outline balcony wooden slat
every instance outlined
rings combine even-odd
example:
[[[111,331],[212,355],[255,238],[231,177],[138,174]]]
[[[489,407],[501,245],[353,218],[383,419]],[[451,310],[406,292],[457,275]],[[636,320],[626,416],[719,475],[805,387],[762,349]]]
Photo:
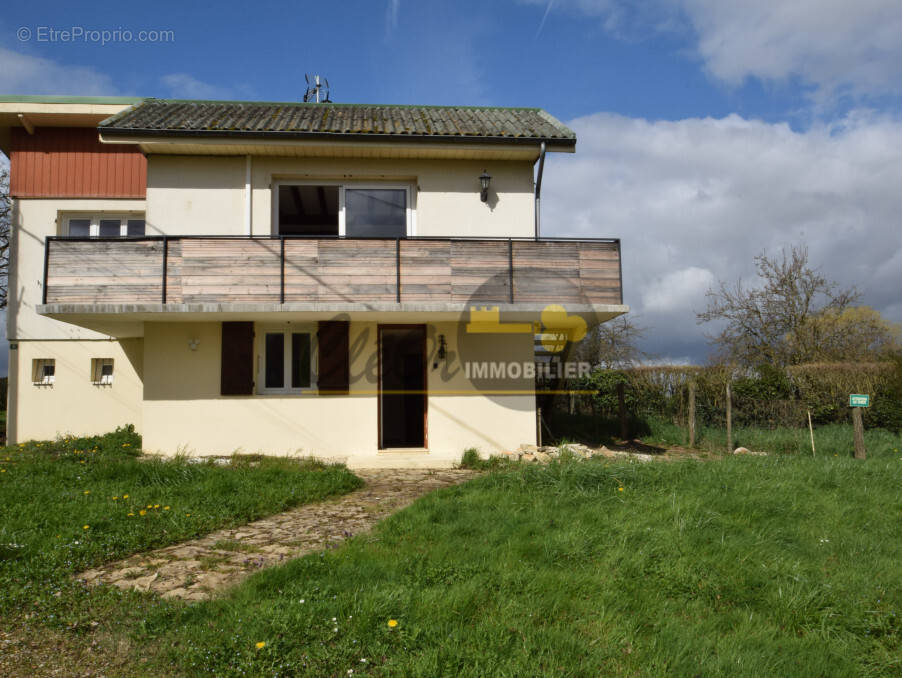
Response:
[[[300,239],[181,238],[172,235],[167,241],[166,303],[279,302],[283,294],[283,264],[285,302],[397,302],[399,277],[402,302],[501,304],[510,302],[512,276],[515,303],[620,304],[620,254],[618,242],[406,239],[402,240]],[[161,303],[162,293],[163,240],[80,240],[52,239],[47,260],[47,304]]]

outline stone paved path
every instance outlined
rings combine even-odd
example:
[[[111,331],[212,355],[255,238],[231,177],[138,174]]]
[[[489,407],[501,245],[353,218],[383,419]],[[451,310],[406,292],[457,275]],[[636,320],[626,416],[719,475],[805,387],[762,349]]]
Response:
[[[76,577],[89,585],[110,584],[121,588],[155,592],[166,598],[179,598],[191,601],[207,599],[217,591],[233,585],[255,571],[338,543],[351,536],[367,531],[379,520],[411,503],[417,498],[433,490],[464,482],[477,474],[470,470],[388,469],[355,469],[355,473],[366,482],[364,488],[331,500],[310,504],[239,527],[220,530],[195,540],[140,554],[81,573]]]

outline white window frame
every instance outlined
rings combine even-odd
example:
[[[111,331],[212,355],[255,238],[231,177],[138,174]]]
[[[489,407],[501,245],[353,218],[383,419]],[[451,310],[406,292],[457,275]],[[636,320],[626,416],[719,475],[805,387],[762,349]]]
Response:
[[[366,182],[302,179],[298,180],[290,179],[281,179],[272,181],[272,235],[279,235],[280,230],[279,217],[279,190],[281,186],[338,186],[338,237],[346,237],[346,229],[345,192],[349,189],[371,189],[404,190],[406,197],[406,237],[416,237],[416,208],[415,201],[417,193],[415,189],[416,183],[400,182]]]
[[[61,226],[60,230],[62,237],[69,237],[69,222],[72,220],[90,220],[89,233],[88,237],[93,238],[99,238],[100,220],[114,220],[118,219],[120,222],[120,230],[119,237],[127,237],[128,220],[145,220],[145,236],[146,234],[146,218],[144,212],[122,213],[87,212],[83,213],[73,212],[68,212],[60,215],[60,222]]]
[[[316,332],[317,327],[315,323],[281,323],[257,325],[255,329],[255,338],[256,348],[255,352],[257,393],[264,395],[286,395],[317,392],[316,353],[318,347]],[[310,387],[291,387],[291,334],[310,334]],[[266,334],[284,334],[283,353],[284,386],[280,388],[269,388],[265,387],[266,367]]]
[[[112,385],[115,371],[115,366],[114,359],[110,358],[91,358],[91,383],[94,385],[103,386]],[[107,375],[103,375],[103,367],[107,365],[111,366],[111,374]]]
[[[55,383],[55,358],[44,358],[42,359],[36,358],[32,360],[32,384],[39,386],[49,386]],[[44,375],[44,367],[47,365],[52,365],[54,369],[54,374],[50,375]]]

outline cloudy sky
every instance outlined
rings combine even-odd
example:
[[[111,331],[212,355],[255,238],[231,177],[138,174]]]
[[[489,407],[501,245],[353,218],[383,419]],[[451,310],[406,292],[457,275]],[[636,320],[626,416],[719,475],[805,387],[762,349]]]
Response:
[[[902,322],[902,70],[902,4],[897,0],[555,0],[301,2],[290,8],[281,3],[223,1],[216,4],[157,1],[133,8],[124,3],[11,3],[0,18],[0,94],[62,94],[298,100],[304,92],[304,71],[329,77],[335,102],[541,106],[569,124],[578,134],[577,155],[555,155],[547,165],[543,189],[544,234],[622,237],[626,301],[648,331],[644,347],[664,360],[702,362],[709,351],[694,314],[705,307],[705,291],[719,279],[751,278],[754,254],[806,243],[813,261],[832,279],[860,288],[864,302]],[[133,40],[54,39],[52,30],[131,32]],[[137,42],[138,31],[169,31],[165,40]]]

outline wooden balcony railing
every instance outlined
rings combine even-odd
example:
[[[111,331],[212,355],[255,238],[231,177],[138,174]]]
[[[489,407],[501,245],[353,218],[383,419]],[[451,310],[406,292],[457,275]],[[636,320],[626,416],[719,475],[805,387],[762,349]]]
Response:
[[[284,237],[159,236],[136,238],[48,238],[45,247],[43,304],[147,304],[336,302],[545,303],[622,304],[622,282],[619,240],[418,238],[398,239],[367,239]]]

